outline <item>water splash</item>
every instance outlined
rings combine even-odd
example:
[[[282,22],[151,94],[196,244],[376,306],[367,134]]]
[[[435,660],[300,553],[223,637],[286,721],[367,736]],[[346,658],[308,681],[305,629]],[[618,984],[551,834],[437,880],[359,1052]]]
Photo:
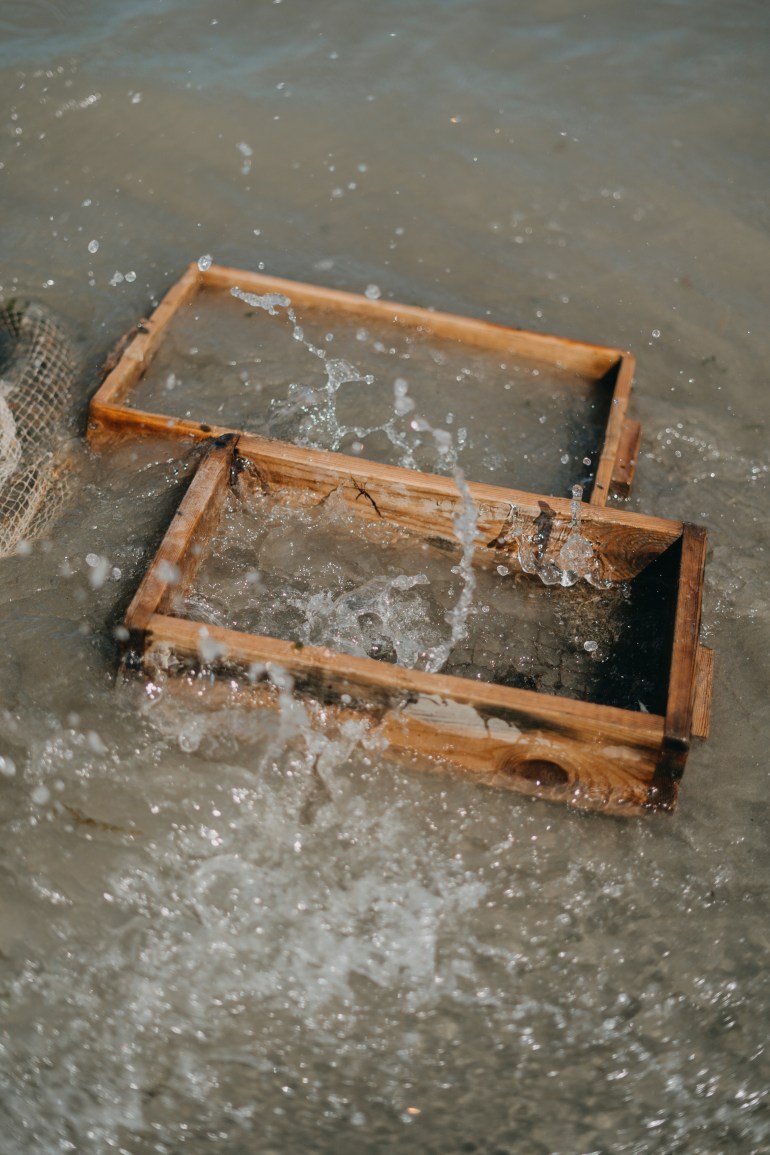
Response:
[[[344,652],[391,662],[411,668],[421,665],[436,643],[436,630],[431,626],[429,608],[422,597],[405,596],[418,587],[429,585],[429,578],[423,573],[412,575],[378,576],[335,598],[324,592],[311,595],[306,606],[306,636],[309,643],[329,645]]]
[[[560,585],[571,586],[582,578],[593,584],[598,584],[600,580],[599,563],[592,543],[580,533],[580,510],[583,493],[582,485],[575,484],[572,489],[570,532],[558,555],[558,567],[561,572]]]
[[[302,446],[337,451],[353,442],[354,449],[368,438],[379,433],[383,434],[399,453],[399,464],[406,468],[417,469],[414,452],[421,442],[411,437],[402,420],[414,406],[407,401],[397,399],[392,412],[383,422],[369,424],[345,423],[340,420],[338,409],[339,390],[344,384],[373,386],[376,380],[372,374],[363,373],[347,359],[329,357],[327,350],[314,344],[306,336],[290,298],[280,293],[253,294],[233,286],[231,295],[254,308],[262,309],[272,316],[278,316],[283,309],[291,328],[293,338],[323,365],[326,381],[319,387],[300,381],[288,385],[285,398],[271,400],[267,421],[268,434],[283,439],[289,439]],[[357,406],[358,413],[366,407]]]

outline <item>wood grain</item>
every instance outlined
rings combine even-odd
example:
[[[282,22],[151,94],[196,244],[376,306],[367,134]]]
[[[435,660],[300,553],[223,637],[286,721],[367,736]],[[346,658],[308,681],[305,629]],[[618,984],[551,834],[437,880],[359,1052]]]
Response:
[[[709,737],[710,729],[714,671],[714,651],[708,647],[699,644],[697,651],[692,721],[692,737],[705,739]]]
[[[382,299],[373,300],[358,294],[221,266],[212,265],[202,276],[202,284],[211,288],[230,289],[236,287],[258,294],[276,292],[289,297],[294,308],[338,308],[341,312],[381,320],[407,328],[417,328],[426,333],[467,344],[519,355],[527,359],[548,362],[590,377],[600,378],[615,366],[623,354],[621,350],[539,333]]]
[[[591,492],[591,503],[602,507],[610,496],[629,403],[635,365],[635,358],[629,353],[623,353],[616,366],[616,374],[610,402],[610,406],[603,447],[597,466],[596,476]]]
[[[707,533],[703,527],[685,524],[682,537],[681,559],[674,625],[674,634],[665,727],[665,747],[668,753],[671,773],[675,776],[682,772],[692,733],[696,667],[698,656],[700,623],[707,544]]]
[[[133,639],[145,634],[151,616],[160,609],[171,608],[178,590],[186,588],[194,579],[203,551],[203,545],[215,530],[226,491],[230,466],[235,447],[235,438],[231,436],[228,440],[212,443],[210,451],[203,457],[155,556],[126,612],[125,625]]]
[[[610,496],[625,498],[629,495],[634,477],[641,441],[641,426],[639,422],[626,419],[623,426],[612,473],[610,489]]]

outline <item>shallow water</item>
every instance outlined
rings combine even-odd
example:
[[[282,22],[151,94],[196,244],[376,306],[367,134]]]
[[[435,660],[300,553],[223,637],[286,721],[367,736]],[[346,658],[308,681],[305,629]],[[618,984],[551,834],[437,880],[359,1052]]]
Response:
[[[199,255],[211,253],[218,262],[389,297],[632,350],[639,360],[633,409],[645,432],[631,508],[706,523],[711,538],[703,639],[718,650],[712,737],[692,750],[676,815],[637,823],[580,814],[386,761],[359,726],[336,735],[308,727],[307,706],[287,696],[279,716],[196,710],[166,694],[116,686],[114,630],[192,467],[150,447],[100,459],[75,448],[74,497],[47,543],[0,563],[2,821],[0,1131],[7,1152],[273,1152],[758,1153],[770,1148],[767,850],[767,365],[766,280],[770,261],[766,90],[770,20],[765,4],[683,0],[646,4],[400,2],[375,8],[349,3],[74,0],[69,6],[6,0],[0,9],[2,295],[36,295],[68,320],[85,361],[77,412],[81,422],[103,353]]]
[[[337,309],[257,308],[246,306],[225,291],[203,291],[173,318],[150,368],[127,396],[126,403],[144,410],[248,430],[311,447],[338,450],[375,460],[430,472],[447,472],[449,467],[429,433],[418,437],[409,426],[417,414],[425,414],[451,434],[456,461],[474,480],[531,491],[564,494],[580,483],[589,495],[609,413],[612,385],[598,382],[552,363],[530,361],[407,330],[389,322],[354,319]]]
[[[420,669],[654,713],[665,713],[666,661],[670,645],[666,610],[673,596],[671,578],[652,564],[634,581],[594,587],[576,579],[571,585],[545,584],[536,574],[512,573],[507,565],[473,565],[466,613],[456,626],[456,608],[464,583],[461,547],[423,539],[386,521],[361,521],[341,500],[298,506],[290,493],[229,493],[216,531],[203,549],[200,568],[190,589],[178,594],[172,612],[187,618],[224,627]]]

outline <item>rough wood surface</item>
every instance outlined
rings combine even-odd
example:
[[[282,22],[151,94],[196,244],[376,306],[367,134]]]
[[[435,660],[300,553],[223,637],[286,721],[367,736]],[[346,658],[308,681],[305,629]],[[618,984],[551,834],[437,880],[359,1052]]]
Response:
[[[630,811],[646,808],[663,734],[662,717],[488,684],[480,684],[447,675],[435,675],[341,654],[319,647],[303,646],[155,613],[146,622],[145,661],[150,671],[183,670],[206,664],[218,665],[223,672],[246,671],[257,682],[274,666],[293,675],[297,689],[328,705],[352,704],[361,706],[380,734],[395,749],[447,760],[499,784],[584,807]]]
[[[362,728],[368,750],[376,749],[378,769],[383,773],[390,762],[422,772],[446,773],[453,770],[472,777],[474,784],[513,791],[586,810],[599,810],[604,814],[631,817],[650,813],[650,791],[643,764],[650,759],[644,750],[625,769],[611,746],[607,758],[580,740],[552,734],[547,728],[536,726],[520,735],[518,742],[506,741],[493,731],[474,725],[442,727],[434,718],[425,723],[416,717],[403,718],[398,712],[386,713],[359,705],[306,701],[310,722],[333,734],[339,726],[355,724]],[[280,708],[278,692],[268,678],[257,682],[232,678],[212,679],[193,670],[167,675],[168,647],[161,646],[147,654],[147,665],[154,682],[198,710]]]
[[[592,504],[603,507],[610,496],[624,429],[624,425],[630,397],[635,366],[635,359],[630,353],[620,355],[617,367],[603,447],[597,466],[596,475],[590,498]]]
[[[686,524],[682,538],[682,551],[674,627],[674,636],[665,727],[665,746],[670,753],[672,773],[677,773],[684,764],[693,730],[693,713],[704,575],[707,545],[707,533],[703,527]]]
[[[710,732],[711,711],[714,671],[714,652],[711,648],[700,645],[697,650],[692,725],[692,737],[707,739]]]
[[[612,475],[609,495],[624,498],[629,495],[635,472],[641,440],[641,426],[639,422],[627,419],[623,422],[623,426]]]
[[[152,614],[161,609],[168,609],[173,603],[176,591],[192,582],[200,562],[203,545],[216,527],[227,486],[227,481],[236,441],[232,438],[219,444],[214,444],[202,460],[162,541],[126,613],[125,624],[132,637],[143,635]]]
[[[249,434],[239,434],[238,453],[252,462],[269,488],[290,488],[321,501],[337,490],[357,513],[374,518],[383,516],[419,534],[455,540],[454,519],[462,502],[453,479],[380,464],[337,453],[303,448]],[[517,527],[532,535],[535,525],[548,539],[541,556],[556,556],[570,533],[573,508],[571,501],[471,482],[469,489],[477,508],[479,545],[495,543],[502,562],[518,567]],[[579,503],[579,532],[594,545],[604,578],[614,581],[630,580],[680,537],[683,524],[679,522]],[[187,422],[174,422],[179,440],[191,443],[233,433],[229,429]],[[149,436],[163,436],[171,419],[128,411],[135,428]],[[101,409],[102,436],[108,436],[110,413]],[[374,504],[358,501],[360,486],[370,494]],[[126,435],[122,415],[118,419],[119,437]]]
[[[238,453],[253,461],[267,486],[296,488],[321,500],[335,490],[360,514],[374,518],[383,516],[419,534],[455,540],[454,519],[462,504],[454,479],[374,463],[336,453],[305,449],[247,434],[239,437]],[[518,565],[515,528],[544,536],[542,558],[557,556],[570,531],[574,504],[566,499],[548,497],[472,482],[468,487],[476,507],[479,544],[498,543],[497,548],[513,566]],[[578,529],[594,546],[605,579],[619,581],[633,577],[681,536],[682,523],[580,503]],[[375,504],[358,501],[358,487],[364,486]]]
[[[94,397],[101,404],[117,405],[124,399],[141,374],[149,364],[163,338],[166,327],[178,309],[194,298],[201,286],[197,266],[191,266],[180,279],[168,291],[149,319],[144,320],[132,340],[128,342],[120,357],[118,363],[105,379]]]
[[[382,320],[467,344],[517,354],[528,359],[546,361],[591,377],[600,378],[615,366],[624,354],[621,350],[539,333],[382,299],[373,300],[358,294],[221,266],[212,265],[201,277],[201,283],[207,287],[229,289],[236,287],[258,294],[276,292],[289,297],[295,308],[337,307],[343,312]]]

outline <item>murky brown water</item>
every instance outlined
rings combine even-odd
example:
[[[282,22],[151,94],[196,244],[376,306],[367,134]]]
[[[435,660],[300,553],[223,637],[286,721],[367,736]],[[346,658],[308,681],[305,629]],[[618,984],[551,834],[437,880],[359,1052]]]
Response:
[[[766,81],[770,52],[770,14],[764,4],[696,2],[401,3],[75,0],[69,4],[4,1],[0,9],[1,294],[39,297],[68,320],[84,358],[79,420],[105,350],[197,257],[357,291],[376,284],[383,296],[633,350],[639,361],[634,407],[645,434],[631,508],[706,523],[711,535],[703,640],[718,650],[712,738],[692,751],[676,815],[641,823],[584,815],[386,763],[353,732],[333,736],[309,730],[304,706],[288,698],[278,716],[195,710],[166,696],[116,688],[113,631],[168,518],[188,464],[151,449],[100,459],[77,447],[73,499],[48,542],[0,564],[0,741],[2,808],[0,1132],[7,1153],[286,1152],[757,1153],[770,1148],[767,853],[768,611],[767,267],[770,263]],[[499,411],[515,447],[521,440],[515,414]]]

